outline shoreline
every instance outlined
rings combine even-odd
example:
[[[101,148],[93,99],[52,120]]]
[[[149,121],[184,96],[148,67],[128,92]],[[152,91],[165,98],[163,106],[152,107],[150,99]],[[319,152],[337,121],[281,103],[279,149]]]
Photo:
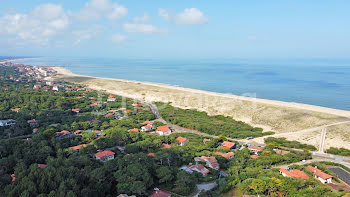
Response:
[[[213,96],[217,96],[240,100],[245,101],[255,102],[265,104],[279,106],[311,111],[330,114],[343,117],[350,118],[350,111],[338,109],[319,106],[307,104],[293,102],[289,102],[274,100],[258,98],[247,97],[230,94],[227,94],[202,90],[182,87],[166,84],[151,82],[147,82],[132,80],[118,79],[114,78],[100,77],[91,76],[76,74],[73,73],[69,70],[63,67],[58,66],[54,66],[49,68],[56,70],[58,74],[79,77],[85,77],[98,79],[102,79],[112,80],[120,82],[148,85],[155,86],[163,88],[166,88],[188,92],[195,93],[203,94]]]
[[[16,61],[19,61],[31,59],[40,59],[40,57],[32,57],[30,58],[20,58],[10,59],[0,60],[0,63],[4,63]]]

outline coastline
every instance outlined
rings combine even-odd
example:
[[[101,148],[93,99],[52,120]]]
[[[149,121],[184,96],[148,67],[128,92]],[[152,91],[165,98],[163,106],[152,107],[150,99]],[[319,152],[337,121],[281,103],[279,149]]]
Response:
[[[271,136],[282,137],[318,147],[320,143],[321,135],[321,127],[328,127],[325,143],[326,148],[332,147],[345,148],[350,149],[350,111],[341,110],[317,106],[264,99],[246,97],[206,91],[169,85],[150,82],[144,82],[110,78],[96,77],[75,74],[63,67],[50,67],[59,73],[52,79],[62,80],[80,84],[92,89],[103,91],[109,93],[149,102],[161,102],[166,103],[170,102],[172,106],[184,109],[193,109],[205,112],[211,115],[222,115],[231,117],[236,120],[245,122],[255,127],[263,128],[264,132],[273,130],[276,134]],[[264,136],[250,141],[254,143],[264,143],[264,138],[270,136]]]
[[[75,74],[63,67],[54,67],[49,67],[54,69],[58,74],[92,78],[103,79],[113,80],[123,82],[141,84],[156,86],[164,88],[176,89],[177,90],[194,92],[202,94],[212,95],[216,96],[225,97],[242,100],[249,101],[266,104],[287,107],[313,111],[317,112],[326,113],[339,116],[350,118],[350,111],[331,108],[313,105],[293,102],[289,102],[274,100],[258,98],[247,97],[235,95],[227,94],[196,89],[182,87],[166,84],[157,83],[151,82],[147,82],[130,80],[110,78],[102,77],[98,77],[83,75]]]
[[[0,63],[5,63],[15,61],[19,61],[31,59],[38,59],[41,57],[33,57],[31,58],[22,58],[10,59],[0,60]]]

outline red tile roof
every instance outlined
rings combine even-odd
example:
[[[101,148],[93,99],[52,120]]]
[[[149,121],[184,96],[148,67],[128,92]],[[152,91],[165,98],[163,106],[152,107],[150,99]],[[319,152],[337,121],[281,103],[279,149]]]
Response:
[[[115,98],[115,96],[111,95],[109,95],[108,98]]]
[[[37,164],[37,166],[43,169],[47,167],[46,166],[45,164]]]
[[[216,152],[216,154],[226,158],[227,159],[228,159],[232,158],[235,154],[236,153],[230,152],[226,153]]]
[[[146,128],[153,128],[153,126],[151,125],[147,125],[142,127]]]
[[[104,116],[106,117],[110,117],[114,115],[114,113],[109,113]]]
[[[188,167],[190,170],[195,171],[197,170],[200,171],[205,177],[210,171],[201,164],[197,164],[199,165],[193,165]]]
[[[222,145],[223,148],[226,149],[232,149],[235,145],[235,143],[227,141],[224,141]]]
[[[173,147],[171,145],[167,144],[163,144],[162,143],[161,148],[163,148],[167,149]]]
[[[309,165],[309,166],[306,167],[306,169],[318,177],[319,177],[325,180],[331,178],[333,178],[333,176],[332,176],[328,174],[327,174],[321,170]]]
[[[258,150],[259,151],[263,151],[264,149],[264,147],[255,146],[251,145],[249,145],[248,148],[251,149]]]
[[[125,113],[129,113],[133,112],[133,110],[125,110]]]
[[[155,154],[156,153],[151,153],[153,152],[147,154],[150,156],[153,156],[154,158]]]
[[[176,139],[178,142],[183,143],[188,140],[186,139],[188,138],[185,138],[180,136],[177,138]]]
[[[13,183],[16,179],[15,174],[11,174],[12,181]]]
[[[148,197],[171,197],[171,193],[166,192],[161,190],[157,191],[156,191],[151,195]]]
[[[136,128],[132,128],[134,129],[129,129],[128,131],[134,132],[138,132],[140,131]]]
[[[141,125],[152,124],[154,123],[151,121],[146,121],[142,123],[141,124]]]
[[[216,158],[212,156],[210,157],[205,156],[201,156],[200,158],[205,161],[206,161],[207,165],[208,166],[214,168],[212,169],[217,169],[219,168],[219,164],[216,159]]]
[[[170,129],[168,125],[163,125],[165,126],[160,126],[155,130],[158,131],[165,132],[170,130]]]
[[[290,177],[299,178],[306,179],[310,178],[306,175],[306,173],[297,169],[288,170],[281,168],[280,171],[281,172],[285,174]]]
[[[33,131],[33,132],[37,132],[38,130],[38,128],[34,128]]]
[[[74,112],[79,112],[81,110],[78,108],[74,109],[71,110]]]
[[[83,130],[77,130],[73,133],[75,134],[79,134],[85,131]]]
[[[259,155],[250,155],[251,158],[254,159],[259,157]]]
[[[87,146],[87,144],[80,144],[82,145],[76,145],[78,146],[69,147],[73,150],[80,150],[82,148]]]
[[[106,151],[99,152],[94,155],[96,156],[102,159],[102,158],[107,157],[108,157],[115,154],[115,153],[109,150],[104,150]]]
[[[12,108],[9,110],[16,112],[17,112],[21,109],[19,108]]]

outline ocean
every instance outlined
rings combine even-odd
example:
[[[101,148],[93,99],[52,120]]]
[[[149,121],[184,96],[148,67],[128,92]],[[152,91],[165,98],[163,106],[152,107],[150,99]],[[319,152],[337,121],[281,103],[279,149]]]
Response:
[[[163,60],[145,59],[90,58],[58,58],[47,57],[36,59],[29,59],[16,62],[40,66],[62,66],[77,74],[93,76],[161,83],[166,84],[215,92],[247,96],[254,96],[260,98],[308,104],[346,110],[350,110],[350,59],[239,59],[181,60],[161,59]]]

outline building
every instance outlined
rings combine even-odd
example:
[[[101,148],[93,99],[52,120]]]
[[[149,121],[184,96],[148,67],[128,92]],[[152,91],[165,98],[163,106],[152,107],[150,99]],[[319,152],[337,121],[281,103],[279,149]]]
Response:
[[[234,149],[236,146],[236,144],[232,142],[226,141],[225,140],[222,144],[222,148],[225,149]]]
[[[153,129],[153,126],[148,124],[148,125],[143,126],[141,127],[141,131],[148,131]]]
[[[60,131],[62,132],[56,132],[56,138],[61,139],[69,138],[75,135],[73,133],[72,135],[69,131],[65,130]]]
[[[226,153],[216,152],[216,154],[226,158],[228,160],[232,159],[234,157],[235,153],[231,152]]]
[[[38,167],[44,169],[46,168],[46,164],[37,164]]]
[[[185,143],[189,140],[188,139],[180,136],[177,138],[176,139],[180,144],[178,145],[182,146],[186,144]]]
[[[317,166],[315,167],[309,165],[305,168],[312,173],[313,173],[314,177],[321,181],[324,184],[329,183],[333,182],[332,181],[333,176],[330,175],[317,168]]]
[[[156,133],[158,133],[160,135],[167,135],[171,134],[171,130],[168,125],[163,125],[165,126],[160,126],[156,129]]]
[[[217,158],[213,157],[202,156],[200,157],[195,157],[195,159],[194,160],[198,162],[198,161],[205,162],[206,162],[206,166],[216,170],[220,169],[219,168],[219,164],[216,159]]]
[[[167,144],[163,144],[162,143],[161,148],[166,149],[168,149],[172,147],[171,145]]]
[[[158,189],[159,188],[155,188],[155,192],[148,197],[171,197],[171,193],[166,192]]]
[[[17,112],[17,114],[20,110],[20,108],[11,108],[10,110],[14,112]]]
[[[109,150],[104,150],[106,151],[99,152],[95,154],[95,157],[96,159],[101,161],[104,162],[114,159],[114,157],[115,153]]]
[[[0,127],[9,126],[16,124],[13,122],[15,120],[9,119],[5,120],[0,120]]]
[[[255,153],[253,154],[257,154],[265,149],[264,148],[264,147],[255,146],[251,145],[248,145],[248,149],[253,152]]]
[[[281,168],[280,170],[280,174],[283,176],[287,177],[300,178],[305,180],[309,178],[306,173],[302,171],[297,169],[293,169],[289,170]]]
[[[103,132],[104,131],[96,130],[91,131],[97,135],[95,136],[100,136],[104,134]]]
[[[134,129],[130,129],[127,131],[134,132],[138,132],[140,131],[136,128],[132,128]]]
[[[195,171],[202,174],[202,176],[207,176],[207,175],[210,171],[201,164],[196,163],[196,165],[184,166],[183,165],[180,169],[184,170],[189,173],[191,174]]]
[[[111,102],[116,101],[116,97],[112,95],[109,95],[107,99],[108,102]]]
[[[151,152],[146,155],[154,157],[155,155],[155,153]]]
[[[80,111],[80,109],[78,108],[74,109],[72,109],[72,112],[79,113]]]
[[[210,139],[203,139],[203,143],[205,144],[207,142],[212,140]]]
[[[258,157],[260,156],[256,154],[252,155],[249,156],[253,159],[259,158]]]
[[[279,149],[272,149],[274,150],[276,154],[283,155],[290,153],[290,151],[287,151]]]

